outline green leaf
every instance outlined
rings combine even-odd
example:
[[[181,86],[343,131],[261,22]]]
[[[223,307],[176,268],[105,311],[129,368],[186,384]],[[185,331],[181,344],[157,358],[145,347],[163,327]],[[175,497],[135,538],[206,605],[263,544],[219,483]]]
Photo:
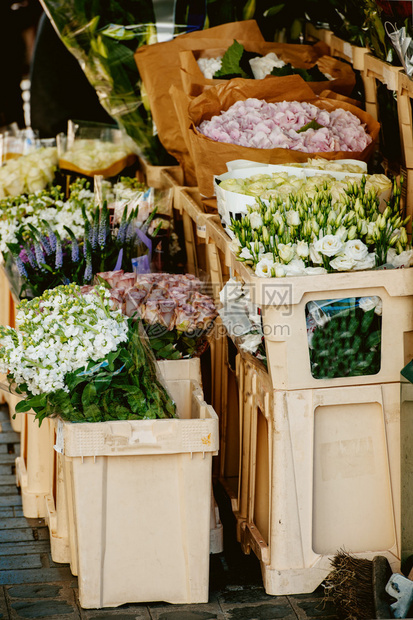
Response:
[[[377,346],[381,343],[381,330],[379,330],[372,332],[368,337],[365,344],[365,345],[367,349],[370,349]]]
[[[323,126],[319,124],[314,120],[312,120],[312,121],[308,123],[301,128],[296,131],[296,133],[302,133],[310,129],[318,130],[319,129],[323,127]]]
[[[264,17],[272,17],[275,15],[276,15],[284,9],[285,5],[286,4],[279,4],[279,5],[271,7],[264,12]]]
[[[370,327],[373,321],[375,312],[374,308],[370,310],[365,312],[361,323],[361,331],[362,333],[366,333]]]
[[[25,413],[31,410],[32,408],[30,401],[25,400],[21,400],[23,401],[20,401],[16,404],[15,409],[16,413]]]
[[[135,393],[130,393],[127,398],[129,406],[133,413],[139,413],[144,416],[147,405],[147,401],[142,391],[137,388],[138,391]]]
[[[122,405],[119,404],[115,406],[115,412],[117,419],[124,420],[125,420],[129,419],[130,411],[128,408]]]
[[[103,419],[102,412],[101,408],[95,403],[91,403],[91,404],[84,408],[83,415],[84,413],[84,417],[87,421],[94,422],[98,422],[102,420]]]
[[[101,277],[100,275],[96,274],[96,276],[95,276],[98,281],[99,285],[101,285],[108,289],[110,289],[112,288],[108,281]]]
[[[109,24],[106,28],[100,31],[102,35],[118,40],[128,40],[135,39],[137,36],[132,27],[127,27],[115,24]]]
[[[249,77],[247,73],[241,68],[240,64],[244,49],[243,45],[234,40],[233,44],[228,48],[223,57],[221,68],[214,74],[214,78],[224,78],[230,76],[237,76],[245,78]]]
[[[82,396],[82,404],[85,409],[91,405],[96,401],[97,393],[96,387],[95,387],[94,383],[87,383],[83,391]]]

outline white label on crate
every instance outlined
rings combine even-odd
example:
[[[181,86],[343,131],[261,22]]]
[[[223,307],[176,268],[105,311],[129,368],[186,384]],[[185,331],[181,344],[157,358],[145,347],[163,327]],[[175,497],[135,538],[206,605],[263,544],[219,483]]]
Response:
[[[199,235],[200,236],[201,236],[205,235],[206,231],[206,225],[197,225],[197,231]]]
[[[393,91],[397,91],[398,87],[398,72],[393,71],[386,68],[384,68],[383,71],[383,76],[384,82],[387,86],[388,89]]]
[[[351,44],[347,42],[345,42],[343,46],[343,53],[351,60],[353,60],[353,53]]]
[[[56,434],[56,443],[54,446],[55,451],[61,454],[64,454],[64,441],[63,426],[63,422],[59,419],[58,422]]]

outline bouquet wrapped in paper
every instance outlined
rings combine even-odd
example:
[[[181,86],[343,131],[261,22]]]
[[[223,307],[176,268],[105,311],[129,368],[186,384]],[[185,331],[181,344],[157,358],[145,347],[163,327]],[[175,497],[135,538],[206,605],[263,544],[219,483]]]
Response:
[[[243,41],[264,41],[259,28],[254,19],[220,25],[204,30],[190,32],[181,35],[169,41],[139,47],[135,54],[135,60],[144,85],[159,138],[166,150],[177,159],[180,164],[186,164],[186,182],[194,185],[194,179],[187,161],[188,157],[188,150],[181,132],[179,121],[174,108],[169,90],[171,86],[181,87],[180,63],[179,52],[185,50],[220,47],[226,42],[231,45],[233,38]]]
[[[55,147],[50,146],[37,149],[15,158],[8,158],[5,163],[0,169],[0,199],[9,196],[17,196],[22,194],[38,192],[46,188],[53,181],[58,162],[57,151]]]
[[[58,134],[59,166],[63,170],[91,177],[95,176],[114,177],[136,162],[138,149],[135,143],[123,132],[115,127],[102,125],[97,123],[84,123],[69,121],[67,136]]]
[[[116,0],[110,3],[96,1],[92,3],[69,0],[64,3],[54,0],[41,0],[42,5],[66,47],[76,58],[89,81],[95,89],[101,104],[108,114],[113,117],[133,140],[140,152],[153,164],[163,163],[165,154],[154,131],[150,109],[141,91],[139,75],[133,59],[133,55],[137,47],[157,40],[157,36],[162,30],[162,25],[157,21],[156,8],[152,2],[133,0],[126,4]],[[174,21],[172,15],[170,30],[174,31]]]
[[[308,157],[320,156],[333,160],[348,157],[368,161],[373,152],[380,127],[379,123],[368,114],[351,104],[327,98],[315,96],[310,87],[298,75],[283,78],[269,77],[263,80],[249,80],[237,78],[227,83],[212,87],[197,97],[191,98],[176,89],[172,91],[182,127],[193,162],[200,191],[206,198],[213,195],[213,176],[226,172],[226,162],[239,159],[245,159],[263,163],[281,164],[307,161]]]
[[[350,183],[342,196],[334,198],[328,190],[321,190],[313,197],[305,193],[270,198],[267,202],[259,198],[244,217],[232,221],[231,227],[235,237],[231,244],[238,260],[250,265],[257,276],[267,278],[276,277],[321,275],[331,272],[368,270],[383,267],[391,269],[413,266],[413,251],[405,229],[411,217],[404,218],[400,205],[401,188],[394,182],[392,194],[383,213],[380,210],[380,200],[373,190],[366,190],[365,178],[360,185]]]
[[[243,45],[236,40],[227,48],[221,46],[216,49],[206,49],[188,50],[180,52],[181,76],[184,89],[189,95],[196,96],[202,93],[205,88],[219,84],[229,79],[237,77],[256,79],[262,79],[269,75],[280,77],[287,75],[298,74],[305,80],[317,95],[326,89],[350,96],[356,82],[355,74],[350,65],[329,56],[329,48],[325,43],[319,42],[313,46],[305,45],[264,42],[248,42]]]

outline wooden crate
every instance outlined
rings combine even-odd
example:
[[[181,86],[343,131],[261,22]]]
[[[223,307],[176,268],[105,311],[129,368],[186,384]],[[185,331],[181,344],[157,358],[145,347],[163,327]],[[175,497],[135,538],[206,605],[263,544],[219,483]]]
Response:
[[[148,186],[156,188],[165,188],[165,179],[164,173],[166,173],[179,185],[184,185],[184,174],[183,170],[179,165],[173,166],[156,166],[148,164],[143,158],[139,158],[139,169],[137,173],[138,178],[143,182],[145,182]]]
[[[399,127],[388,126],[388,122],[386,118],[381,118],[378,95],[377,91],[379,84],[386,86],[388,90],[397,93],[398,87],[399,74],[402,68],[393,66],[385,62],[369,53],[364,56],[364,72],[367,80],[373,81],[374,86],[368,99],[366,98],[366,110],[373,114],[371,110],[376,109],[376,114],[375,118],[382,124],[381,133],[381,140],[387,135],[388,143],[395,142],[388,137],[394,136],[396,131],[396,136],[400,136],[401,142],[401,132]],[[400,171],[400,157],[396,154],[390,161],[386,153],[382,153],[384,173],[397,176]],[[398,125],[398,119],[396,118],[395,124]]]
[[[234,512],[241,510],[239,495],[239,470],[241,459],[240,445],[242,429],[239,424],[239,406],[242,407],[242,388],[239,384],[240,375],[238,357],[234,360],[230,349],[234,349],[229,341],[220,317],[216,317],[214,336],[210,341],[211,355],[210,377],[211,381],[211,403],[218,415],[220,422],[220,447],[218,469],[215,473],[220,478],[232,502]],[[184,222],[186,251],[189,271],[200,276],[206,274],[212,296],[217,304],[219,303],[219,294],[230,275],[229,268],[229,251],[226,241],[226,235],[222,229],[218,216],[213,213],[206,213],[205,209],[214,211],[213,204],[208,207],[202,202],[199,192],[194,188],[181,188],[174,206],[181,211]],[[220,226],[222,233],[221,237],[217,232],[212,238],[210,232]]]
[[[373,77],[368,75],[365,68],[365,57],[370,52],[368,48],[353,45],[341,39],[333,34],[330,39],[331,56],[337,57],[350,63],[353,67],[353,69],[359,72],[363,83],[364,88],[365,108],[367,112],[377,120],[378,116],[377,108],[376,85]]]
[[[53,448],[55,436],[53,422],[47,418],[40,425],[33,412],[24,414],[22,421],[20,456],[16,458],[16,481],[21,490],[23,510],[24,516],[28,518],[46,518],[46,498],[50,494],[53,485],[55,461]]]
[[[321,28],[317,28],[311,23],[307,22],[305,26],[305,34],[306,40],[315,41],[315,42],[320,41],[326,42],[325,43],[330,46],[331,44],[331,39],[333,32],[327,29]]]
[[[398,71],[398,113],[402,147],[405,179],[405,207],[406,215],[413,216],[413,123],[412,119],[413,91],[413,83],[412,79],[408,77],[404,71]]]
[[[4,269],[0,267],[0,325],[15,327],[16,301],[11,293],[6,275]],[[15,432],[21,432],[22,424],[22,414],[15,414],[15,406],[18,401],[17,397],[11,393],[6,391],[0,390],[0,403],[7,403],[9,410],[10,420],[12,427]]]

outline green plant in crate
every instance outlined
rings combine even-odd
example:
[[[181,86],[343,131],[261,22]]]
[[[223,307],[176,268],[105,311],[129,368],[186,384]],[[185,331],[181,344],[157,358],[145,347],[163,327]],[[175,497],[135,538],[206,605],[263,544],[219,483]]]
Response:
[[[18,328],[0,327],[0,370],[7,374],[8,383],[24,398],[16,407],[16,412],[34,411],[40,422],[46,417],[59,415],[64,420],[76,422],[97,422],[123,419],[145,419],[175,417],[175,407],[166,390],[157,378],[155,363],[149,347],[143,339],[139,321],[133,322],[115,308],[106,287],[98,287],[88,294],[81,296],[80,287],[72,285],[58,287],[31,301],[24,300],[18,307],[16,322]]]
[[[362,297],[349,299],[309,302],[306,307],[307,329],[309,340],[309,350],[312,375],[317,379],[371,375],[377,374],[380,370],[381,342],[381,323],[382,301],[377,297]]]

